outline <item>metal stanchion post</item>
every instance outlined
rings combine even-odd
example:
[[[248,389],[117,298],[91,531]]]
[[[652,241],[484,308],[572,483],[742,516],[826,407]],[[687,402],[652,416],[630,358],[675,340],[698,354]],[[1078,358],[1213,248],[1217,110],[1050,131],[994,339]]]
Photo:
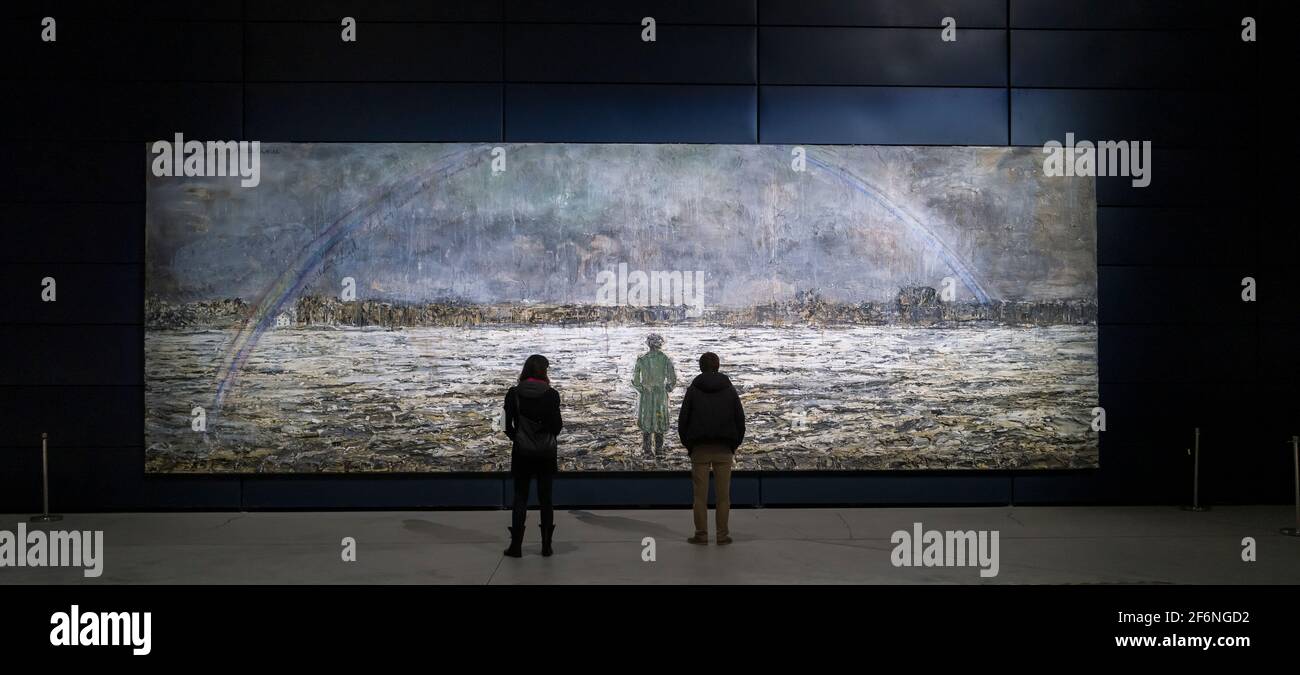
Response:
[[[1281,528],[1281,534],[1291,536],[1300,536],[1300,436],[1293,436],[1291,440],[1293,448],[1293,456],[1295,471],[1296,519],[1296,527]]]
[[[42,433],[42,468],[43,490],[43,511],[41,515],[32,516],[29,522],[53,522],[62,520],[62,515],[50,515],[49,508],[48,463],[48,433]]]
[[[1192,455],[1194,459],[1193,482],[1193,501],[1191,505],[1182,507],[1184,510],[1196,512],[1208,511],[1210,507],[1200,505],[1199,498],[1199,444],[1200,433],[1199,427],[1194,429],[1194,447],[1187,452]]]

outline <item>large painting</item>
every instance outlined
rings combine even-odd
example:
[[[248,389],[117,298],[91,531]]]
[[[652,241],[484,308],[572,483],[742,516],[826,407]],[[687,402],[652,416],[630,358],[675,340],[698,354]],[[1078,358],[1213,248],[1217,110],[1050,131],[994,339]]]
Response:
[[[502,398],[530,353],[546,354],[563,404],[560,469],[582,472],[680,470],[689,462],[676,437],[676,410],[704,351],[715,352],[742,396],[749,432],[737,456],[738,470],[1064,469],[1098,466],[1098,437],[1091,424],[1098,398],[1095,188],[1092,178],[1044,176],[1041,150],[1033,148],[560,144],[266,144],[260,149],[260,180],[246,188],[236,176],[148,178],[145,357],[147,471],[189,473],[490,472],[509,470],[509,443],[501,429]],[[643,443],[635,368],[653,333],[669,363],[665,442],[659,452]]]

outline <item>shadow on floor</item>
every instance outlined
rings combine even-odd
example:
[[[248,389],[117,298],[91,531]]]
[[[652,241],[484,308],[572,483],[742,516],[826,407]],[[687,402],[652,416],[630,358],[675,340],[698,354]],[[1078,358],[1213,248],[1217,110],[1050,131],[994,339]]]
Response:
[[[612,516],[600,515],[585,511],[572,510],[567,512],[582,523],[611,530],[647,536],[666,537],[674,537],[678,535],[687,536],[684,532],[690,529],[688,519],[684,521],[684,528],[672,528],[661,524],[639,519],[620,516]]]
[[[503,538],[493,534],[479,530],[462,528],[424,519],[406,519],[401,522],[405,530],[419,534],[426,535],[440,539],[446,539],[460,541],[489,541]],[[506,523],[501,526],[504,532]]]

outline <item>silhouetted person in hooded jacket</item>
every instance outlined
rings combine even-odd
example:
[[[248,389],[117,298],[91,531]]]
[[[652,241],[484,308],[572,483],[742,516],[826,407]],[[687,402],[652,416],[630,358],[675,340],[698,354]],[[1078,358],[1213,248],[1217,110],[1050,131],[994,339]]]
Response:
[[[514,482],[511,544],[503,553],[511,557],[520,557],[531,481],[536,480],[541,514],[542,555],[550,556],[553,552],[554,513],[552,499],[553,476],[557,472],[558,449],[556,439],[563,427],[559,395],[550,385],[547,373],[549,362],[543,355],[532,355],[526,361],[516,385],[508,390],[505,400],[505,433],[512,441],[511,471]]]
[[[744,411],[738,394],[727,376],[719,372],[720,363],[717,354],[708,351],[699,358],[701,373],[693,381],[684,396],[678,420],[678,430],[681,443],[688,451],[692,463],[694,534],[688,541],[697,544],[707,544],[707,501],[709,472],[713,472],[716,503],[717,544],[731,544],[728,526],[730,501],[729,490],[731,469],[735,451],[743,441],[745,433]]]

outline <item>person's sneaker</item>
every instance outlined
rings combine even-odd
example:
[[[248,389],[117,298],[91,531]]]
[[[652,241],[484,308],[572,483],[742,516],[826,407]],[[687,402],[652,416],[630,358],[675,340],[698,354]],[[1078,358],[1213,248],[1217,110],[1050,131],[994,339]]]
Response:
[[[726,545],[732,543],[733,540],[729,535],[719,536],[716,543],[719,545]]]
[[[695,535],[687,539],[688,543],[700,545],[707,545],[708,541],[707,536]]]

